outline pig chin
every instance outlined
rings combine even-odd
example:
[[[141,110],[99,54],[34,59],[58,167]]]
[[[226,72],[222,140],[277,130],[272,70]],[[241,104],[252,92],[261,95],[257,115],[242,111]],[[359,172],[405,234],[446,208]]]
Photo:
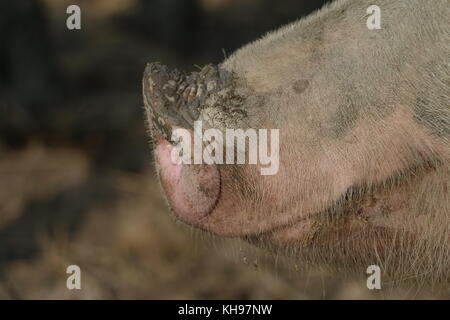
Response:
[[[164,138],[158,137],[155,146],[155,158],[159,177],[169,205],[174,214],[182,221],[193,226],[201,227],[201,220],[213,212],[219,200],[221,191],[221,176],[217,166],[201,164],[198,165],[174,164],[171,158],[171,154],[174,147]]]

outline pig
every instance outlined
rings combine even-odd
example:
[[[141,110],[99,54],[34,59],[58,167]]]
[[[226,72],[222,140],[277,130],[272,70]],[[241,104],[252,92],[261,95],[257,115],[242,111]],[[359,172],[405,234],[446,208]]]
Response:
[[[436,0],[431,3],[421,0],[338,0],[307,16],[241,48],[218,65],[208,65],[196,72],[187,75],[158,63],[148,63],[143,76],[143,93],[147,123],[153,143],[156,168],[168,205],[177,218],[194,227],[220,236],[239,237],[268,250],[288,254],[307,266],[319,266],[350,273],[364,273],[369,265],[378,265],[386,278],[400,282],[411,279],[430,284],[448,284],[450,277],[450,210],[448,188],[450,173],[449,159],[450,111],[449,107],[450,87],[449,55],[450,7],[448,0]],[[173,162],[173,151],[179,141],[173,138],[174,130],[181,127],[193,133],[195,121],[202,121],[205,128],[279,129],[279,170],[274,175],[260,175],[261,164],[182,164]],[[368,7],[377,5],[380,11],[380,28],[371,29],[366,22],[370,17]]]

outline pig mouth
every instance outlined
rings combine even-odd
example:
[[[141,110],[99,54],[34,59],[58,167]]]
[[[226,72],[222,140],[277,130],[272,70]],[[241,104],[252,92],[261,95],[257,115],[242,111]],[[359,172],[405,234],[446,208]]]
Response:
[[[179,219],[191,225],[200,227],[201,221],[212,213],[217,206],[221,197],[221,176],[220,171],[216,165],[196,164],[192,165],[178,164],[172,162],[171,156],[174,146],[162,137],[157,135],[155,146],[155,155],[157,167],[157,171],[170,208]]]
[[[217,210],[217,217],[224,213],[221,204],[225,199],[222,202],[222,178],[220,168],[216,165],[198,164],[200,165],[176,164],[172,162],[171,155],[174,145],[156,133],[155,144],[155,156],[157,171],[161,185],[166,197],[169,207],[175,216],[182,221],[194,227],[218,234],[222,234],[223,230],[210,220]],[[285,241],[289,241],[291,237],[298,236],[299,232],[307,231],[310,221],[308,218],[303,217],[286,223],[272,221],[264,230],[243,230],[233,235],[228,232],[223,235],[234,236],[238,236],[248,240],[255,238],[270,237],[276,240]]]

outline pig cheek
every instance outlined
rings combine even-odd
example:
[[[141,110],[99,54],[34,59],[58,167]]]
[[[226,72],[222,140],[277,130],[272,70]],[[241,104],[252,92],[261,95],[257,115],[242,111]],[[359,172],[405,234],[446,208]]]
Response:
[[[196,225],[200,219],[210,214],[215,207],[219,199],[220,193],[220,174],[216,166],[212,165],[194,165],[174,164],[171,159],[172,146],[167,142],[156,145],[155,153],[161,183],[171,209],[179,219],[189,224]]]

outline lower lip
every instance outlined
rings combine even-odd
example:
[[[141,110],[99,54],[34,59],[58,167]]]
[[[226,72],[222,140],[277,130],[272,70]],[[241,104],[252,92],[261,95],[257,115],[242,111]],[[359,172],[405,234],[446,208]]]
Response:
[[[191,225],[198,225],[199,221],[213,212],[216,206],[220,196],[221,182],[220,173],[217,167],[213,165],[192,165],[176,164],[172,162],[171,155],[174,147],[166,140],[157,136],[155,150],[155,156],[161,183],[169,203],[172,210],[179,219]],[[204,194],[203,190],[209,190]]]

